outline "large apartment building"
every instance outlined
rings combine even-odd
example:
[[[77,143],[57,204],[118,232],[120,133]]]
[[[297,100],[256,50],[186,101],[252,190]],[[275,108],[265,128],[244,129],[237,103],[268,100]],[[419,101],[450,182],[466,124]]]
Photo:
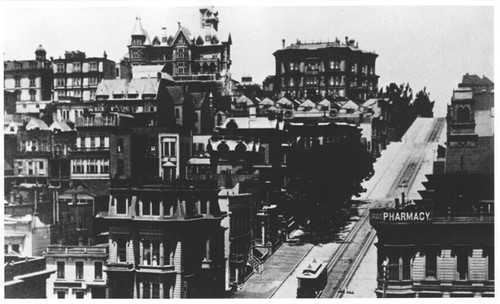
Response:
[[[376,96],[379,76],[375,72],[375,62],[378,55],[373,52],[368,52],[359,48],[356,41],[346,38],[344,43],[337,39],[331,42],[313,42],[309,43],[298,41],[286,47],[283,39],[283,47],[274,53],[276,65],[276,75],[271,79],[273,83],[271,87],[268,80],[266,87],[273,89],[274,95],[280,97],[286,95],[292,98],[315,98],[331,96],[336,97],[345,97],[355,101],[366,100]]]

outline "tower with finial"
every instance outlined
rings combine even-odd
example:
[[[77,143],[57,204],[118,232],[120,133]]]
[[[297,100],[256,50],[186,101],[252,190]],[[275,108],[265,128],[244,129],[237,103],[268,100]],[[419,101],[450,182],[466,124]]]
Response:
[[[148,48],[150,45],[148,36],[146,32],[142,27],[141,18],[137,15],[136,20],[131,36],[131,43],[129,46],[129,56],[131,64],[142,64],[147,60],[149,56]]]
[[[211,37],[218,32],[218,25],[219,21],[218,16],[218,12],[213,6],[211,7],[200,8],[200,26],[203,31],[204,28],[205,32],[205,36],[207,37]]]

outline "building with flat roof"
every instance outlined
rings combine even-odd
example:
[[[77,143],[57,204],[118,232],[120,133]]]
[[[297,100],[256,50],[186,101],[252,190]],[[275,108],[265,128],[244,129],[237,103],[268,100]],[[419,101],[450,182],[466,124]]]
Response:
[[[368,52],[359,48],[356,41],[347,37],[343,43],[338,39],[331,42],[302,42],[298,40],[287,47],[283,39],[283,47],[274,53],[276,65],[276,74],[272,80],[274,84],[270,85],[270,79],[266,79],[265,89],[273,88],[275,96],[288,96],[292,98],[307,98],[320,99],[320,97],[334,96],[346,97],[355,101],[366,100],[375,96],[378,91],[378,76],[375,72],[375,62],[378,55],[373,52]]]
[[[103,245],[87,246],[70,246],[52,245],[47,247],[46,256],[47,269],[52,271],[52,274],[47,281],[47,298],[52,299],[56,298],[61,299],[84,299],[107,298],[107,278],[104,266],[108,256],[108,244]]]

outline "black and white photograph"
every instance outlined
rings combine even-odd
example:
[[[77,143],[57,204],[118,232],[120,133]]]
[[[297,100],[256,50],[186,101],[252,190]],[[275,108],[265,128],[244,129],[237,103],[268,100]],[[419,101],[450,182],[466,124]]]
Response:
[[[0,213],[3,223],[3,286],[0,297],[12,304],[18,299],[274,299],[314,299],[337,298],[376,301],[380,298],[495,298],[494,69],[499,7],[494,1],[276,1],[143,1],[0,1],[3,78],[3,177],[4,207]]]

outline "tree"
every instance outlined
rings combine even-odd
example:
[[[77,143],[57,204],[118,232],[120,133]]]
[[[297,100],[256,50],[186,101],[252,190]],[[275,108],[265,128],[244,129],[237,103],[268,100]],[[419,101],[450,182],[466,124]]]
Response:
[[[412,110],[411,101],[413,97],[412,90],[408,84],[395,85],[397,84],[392,83],[386,87],[386,91],[381,97],[386,98],[391,102],[390,110],[389,108],[390,116],[388,123],[389,131],[389,141],[399,141],[412,124],[416,117]]]
[[[361,186],[362,181],[369,178],[374,174],[373,167],[374,158],[359,141],[359,136],[348,135],[338,142],[321,144],[315,138],[310,148],[304,148],[301,142],[293,146],[287,157],[288,182],[286,186],[288,201],[288,211],[312,232],[319,233],[327,231],[333,228],[335,215],[342,206],[353,196],[365,191]]]
[[[413,107],[413,111],[416,116],[427,117],[433,117],[433,113],[434,101],[431,102],[429,98],[430,93],[426,93],[426,87],[424,87],[424,89],[418,92],[414,101],[412,105]]]

